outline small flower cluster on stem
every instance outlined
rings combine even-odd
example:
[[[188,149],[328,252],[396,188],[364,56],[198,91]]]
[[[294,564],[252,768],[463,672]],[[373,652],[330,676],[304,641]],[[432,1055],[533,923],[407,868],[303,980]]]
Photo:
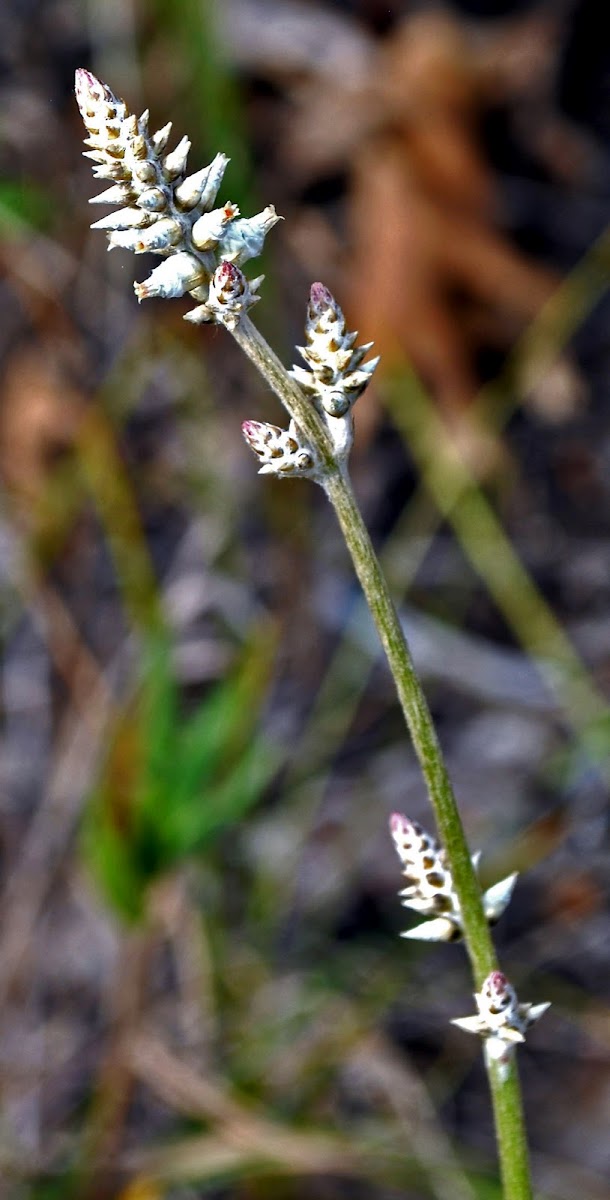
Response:
[[[463,937],[462,908],[454,884],[447,853],[440,843],[417,822],[395,812],[390,819],[390,832],[403,867],[403,874],[408,884],[400,893],[403,905],[432,918],[403,933],[402,937],[428,941],[458,941]],[[475,993],[479,1016],[455,1019],[453,1023],[467,1031],[480,1034],[483,1038],[487,1063],[498,1062],[501,1081],[507,1078],[512,1052],[516,1044],[525,1040],[525,1032],[549,1007],[548,1002],[537,1005],[519,1004],[513,987],[499,970],[488,973],[480,993]],[[481,894],[483,910],[489,924],[495,924],[510,902],[517,876],[513,873]],[[473,868],[478,869],[480,852],[472,856]]]
[[[271,424],[250,420],[243,423],[242,430],[245,440],[262,463],[258,474],[275,474],[279,476],[312,475],[315,469],[315,461],[311,451],[300,445],[300,435],[295,422],[291,421],[288,431]]]
[[[519,1003],[515,989],[501,971],[494,971],[485,979],[480,992],[473,994],[478,1011],[476,1015],[453,1019],[452,1023],[463,1030],[483,1037],[487,1063],[497,1063],[501,1081],[507,1080],[513,1053],[516,1046],[525,1041],[525,1033],[548,1009],[550,1002],[545,1002],[535,1005],[528,1003]]]
[[[236,205],[229,201],[213,208],[229,159],[220,152],[205,168],[186,175],[190,141],[184,137],[173,150],[167,151],[172,123],[151,134],[148,111],[137,118],[113,92],[86,69],[76,72],[76,98],[88,132],[86,156],[93,160],[95,177],[112,181],[112,186],[91,201],[120,207],[91,226],[108,234],[109,248],[120,247],[139,253],[152,252],[165,260],[143,282],[134,284],[138,299],[179,297],[188,294],[199,303],[184,315],[190,323],[217,322],[236,334],[257,299],[263,276],[248,281],[240,267],[261,253],[267,232],[281,219],[271,204],[255,217],[243,220]],[[363,362],[372,344],[355,347],[356,334],[347,331],[344,315],[328,290],[318,282],[311,287],[305,331],[306,346],[299,350],[309,370],[295,366],[290,374],[297,385],[297,408],[308,398],[327,437],[333,468],[345,466],[353,440],[352,406],[369,382],[379,359]],[[281,477],[305,475],[323,484],[329,468],[329,454],[320,456],[294,408],[287,404],[292,418],[288,431],[250,420],[242,426],[245,439],[261,461],[261,473],[273,473]],[[252,339],[246,339],[246,348],[252,350]]]
[[[441,846],[418,822],[412,821],[402,814],[396,813],[390,817],[390,831],[399,857],[403,865],[403,874],[408,884],[400,893],[403,905],[432,918],[403,933],[404,938],[429,941],[457,941],[463,937],[462,913],[446,852]],[[514,873],[489,888],[482,896],[484,913],[489,924],[494,924],[508,905],[518,875]],[[472,856],[473,867],[478,868],[480,852]]]
[[[348,332],[343,312],[328,289],[320,282],[311,285],[305,325],[306,346],[298,348],[309,370],[295,365],[289,373],[305,397],[309,399],[328,435],[336,467],[344,469],[353,441],[353,405],[366,388],[379,361],[377,357],[362,363],[373,343],[354,348],[357,334]],[[281,477],[292,474],[308,475],[324,485],[325,472],[320,466],[315,450],[294,419],[287,433],[269,425],[265,426],[249,421],[242,426],[245,439],[262,462],[261,473],[274,473]],[[292,446],[296,439],[298,449],[287,456],[279,454],[280,445]],[[304,465],[298,468],[297,457]]]

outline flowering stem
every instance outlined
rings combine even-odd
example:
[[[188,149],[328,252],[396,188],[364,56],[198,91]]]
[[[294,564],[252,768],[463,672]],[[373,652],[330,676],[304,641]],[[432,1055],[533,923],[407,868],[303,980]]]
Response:
[[[385,578],[369,537],[348,478],[344,475],[331,477],[326,482],[326,491],[336,513],[359,580],[382,642],[394,680],[401,706],[426,783],[440,838],[446,850],[461,908],[465,940],[477,985],[497,966],[494,951],[481,901],[481,890],[474,871],[460,816],[430,711],[412,660],[408,644]]]
[[[446,851],[461,909],[464,938],[477,988],[497,966],[495,952],[482,906],[481,892],[433,720],[409,650],[408,643],[385,578],[362,517],[345,467],[337,463],[328,434],[313,405],[303,394],[249,318],[245,315],[231,332],[243,350],[270,385],[316,451],[324,470],[323,486],[334,509],[373,620],[377,628],[397,690],[399,700],[425,780],[440,838]],[[527,1149],[518,1077],[513,1064],[506,1079],[501,1080],[493,1064],[488,1068],[505,1200],[530,1200],[531,1190]]]

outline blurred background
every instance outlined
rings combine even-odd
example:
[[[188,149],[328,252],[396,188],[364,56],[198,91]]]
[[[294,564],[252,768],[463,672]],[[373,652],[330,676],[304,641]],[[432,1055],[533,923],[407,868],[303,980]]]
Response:
[[[605,7],[591,0],[420,3],[264,0],[4,0],[0,13],[1,594],[0,787],[0,1192],[13,1200],[185,1200],[197,1199],[500,1200],[481,1049],[448,1021],[474,1008],[464,949],[399,941],[413,919],[398,903],[401,876],[386,826],[393,809],[431,826],[426,796],[378,646],[327,503],[309,483],[260,479],[239,431],[242,419],[282,420],[277,403],[223,330],[187,326],[181,300],[137,305],[132,286],[155,262],[107,249],[87,200],[99,190],[81,153],[83,130],[72,92],[75,67],[90,67],[137,111],[192,138],[191,171],[222,150],[232,157],[221,194],[249,215],[271,202],[286,219],[269,236],[257,323],[289,366],[296,358],[310,282],[321,278],[384,360],[358,409],[353,479],[412,643],[485,885],[516,869],[524,873],[496,935],[501,962],[523,999],[554,1005],[519,1055],[538,1194],[551,1200],[602,1200],[609,1192],[608,826],[610,637],[609,212],[610,49]]]

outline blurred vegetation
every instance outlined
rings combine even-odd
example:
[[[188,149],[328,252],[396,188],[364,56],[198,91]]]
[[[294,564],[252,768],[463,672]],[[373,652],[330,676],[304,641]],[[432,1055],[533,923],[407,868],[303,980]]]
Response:
[[[192,715],[182,715],[167,643],[157,638],[144,647],[142,655],[143,677],[138,695],[118,721],[110,737],[102,775],[85,817],[85,856],[108,898],[122,916],[132,919],[143,917],[148,887],[194,855],[203,853],[215,838],[238,823],[260,799],[273,772],[276,757],[264,739],[255,737],[255,727],[272,660],[272,641],[259,635],[238,671],[215,689]]]

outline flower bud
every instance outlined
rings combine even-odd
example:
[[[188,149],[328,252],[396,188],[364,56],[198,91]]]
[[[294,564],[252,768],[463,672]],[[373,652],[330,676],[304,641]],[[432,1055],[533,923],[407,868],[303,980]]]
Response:
[[[139,232],[133,248],[135,253],[155,252],[164,253],[169,251],[180,243],[182,239],[182,230],[179,223],[172,218],[160,218],[151,227]]]
[[[141,193],[136,203],[140,207],[150,212],[157,213],[164,211],[167,207],[167,198],[163,190],[157,187],[152,187],[145,190]]]
[[[193,242],[197,249],[203,251],[214,249],[222,239],[227,225],[239,215],[239,208],[228,201],[224,206],[204,214],[193,224],[191,234]]]
[[[193,256],[184,252],[178,252],[165,259],[159,267],[155,268],[144,282],[134,284],[134,289],[139,301],[155,296],[162,298],[174,298],[185,294],[203,282],[205,278],[205,271],[201,263]]]
[[[262,464],[259,474],[275,474],[280,477],[295,476],[313,476],[315,468],[315,461],[312,452],[300,444],[299,434],[293,421],[286,431],[274,425],[253,421],[245,421],[241,427],[245,439]]]
[[[357,334],[348,332],[343,312],[328,289],[321,283],[314,283],[310,291],[305,332],[307,347],[297,347],[309,370],[295,365],[290,373],[305,393],[312,396],[322,410],[335,419],[345,417],[367,386],[379,360],[378,356],[363,365],[363,360],[373,343],[353,349]]]
[[[185,135],[174,149],[162,159],[162,167],[164,178],[169,182],[175,181],[185,170],[191,145],[190,141]]]
[[[515,1046],[525,1041],[525,1033],[546,1011],[550,1005],[548,1001],[537,1005],[529,1003],[519,1003],[515,989],[502,972],[495,970],[486,978],[479,993],[475,993],[475,1000],[478,1011],[476,1015],[452,1020],[452,1024],[468,1032],[480,1035],[484,1040],[487,1063],[496,1063],[502,1081],[508,1077]]]

